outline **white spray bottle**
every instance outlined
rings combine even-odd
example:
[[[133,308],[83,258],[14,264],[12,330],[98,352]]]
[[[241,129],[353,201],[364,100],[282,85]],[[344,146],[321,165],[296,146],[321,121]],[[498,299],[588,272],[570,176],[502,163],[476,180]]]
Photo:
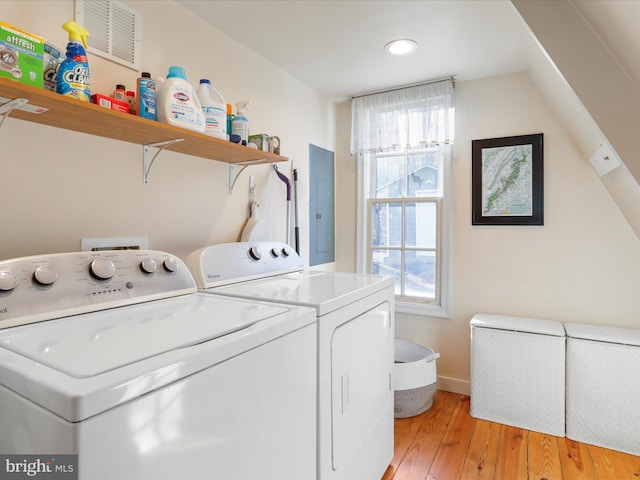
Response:
[[[249,131],[249,122],[246,114],[250,101],[242,101],[236,102],[237,112],[232,121],[232,134],[239,135],[241,139],[241,144],[247,145],[248,141]]]

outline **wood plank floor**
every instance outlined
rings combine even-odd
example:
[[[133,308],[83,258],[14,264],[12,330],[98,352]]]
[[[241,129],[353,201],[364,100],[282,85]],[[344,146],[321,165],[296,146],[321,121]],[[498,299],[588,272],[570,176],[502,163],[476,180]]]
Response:
[[[566,438],[547,435],[473,418],[469,414],[470,400],[468,396],[437,390],[432,408],[419,416],[395,420],[395,455],[382,480],[621,480],[640,480],[640,457],[576,442]]]

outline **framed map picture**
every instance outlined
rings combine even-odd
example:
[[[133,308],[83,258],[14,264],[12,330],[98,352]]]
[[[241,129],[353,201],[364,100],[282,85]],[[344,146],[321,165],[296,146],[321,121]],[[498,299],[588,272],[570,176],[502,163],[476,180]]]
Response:
[[[478,140],[472,140],[472,225],[543,225],[543,134],[537,134]]]

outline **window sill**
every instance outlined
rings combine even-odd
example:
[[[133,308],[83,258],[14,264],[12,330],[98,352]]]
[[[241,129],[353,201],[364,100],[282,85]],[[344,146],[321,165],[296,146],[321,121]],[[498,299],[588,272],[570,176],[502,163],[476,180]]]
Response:
[[[424,316],[444,318],[450,318],[448,309],[442,306],[430,305],[414,303],[395,301],[395,312],[400,313]]]

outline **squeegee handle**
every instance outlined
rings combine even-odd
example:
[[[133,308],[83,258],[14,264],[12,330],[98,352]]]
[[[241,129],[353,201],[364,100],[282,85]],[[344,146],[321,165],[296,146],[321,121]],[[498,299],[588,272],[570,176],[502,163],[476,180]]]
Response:
[[[291,200],[291,187],[289,179],[278,170],[277,166],[274,165],[274,169],[277,175],[280,179],[280,180],[286,184],[287,192],[287,196],[286,200],[289,201]]]
[[[297,188],[298,174],[297,169],[293,169],[294,191],[294,235],[295,249],[296,253],[300,254],[299,237],[298,216],[297,193]]]

